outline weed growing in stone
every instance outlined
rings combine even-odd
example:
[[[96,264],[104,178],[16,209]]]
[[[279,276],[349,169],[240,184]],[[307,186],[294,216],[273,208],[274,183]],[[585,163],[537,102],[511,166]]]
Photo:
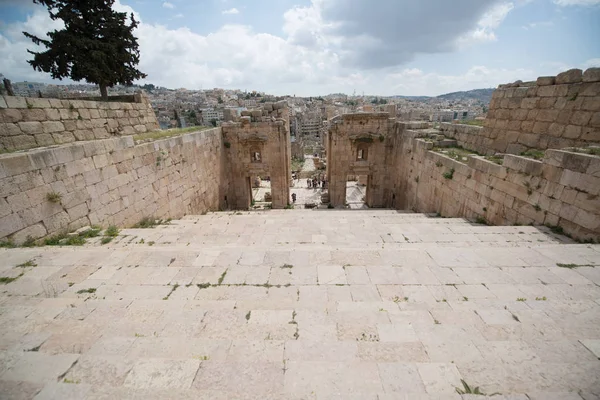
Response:
[[[82,294],[87,293],[92,294],[96,292],[96,288],[90,288],[86,289],[82,289],[78,291],[77,290],[77,294]]]
[[[478,216],[475,221],[475,223],[484,225],[488,225],[488,221],[483,217],[482,216]]]
[[[119,230],[115,225],[111,225],[105,231],[103,236],[114,237],[118,236],[119,232]]]
[[[70,235],[66,233],[61,233],[50,237],[44,240],[44,244],[50,246],[59,246],[57,245],[66,246],[80,246],[86,243],[85,237],[78,235]]]
[[[582,265],[574,264],[570,263],[572,264],[557,263],[557,267],[572,269],[580,267],[595,267],[595,265],[589,264],[580,264]]]
[[[35,267],[38,265],[32,260],[30,260],[28,261],[23,263],[16,266],[18,268]]]
[[[218,285],[221,285],[227,273],[227,269],[226,269],[219,278],[218,281]]]
[[[461,395],[469,394],[476,395],[488,396],[488,395],[487,395],[481,391],[479,387],[475,387],[473,388],[468,385],[463,379],[460,379],[461,382],[463,386],[463,389],[459,388],[455,388],[457,393]],[[498,395],[501,393],[494,393],[490,395],[489,396],[491,396]]]
[[[453,179],[453,175],[456,169],[452,168],[450,170],[444,173],[443,172],[443,177],[446,179],[450,180]]]
[[[113,239],[113,237],[108,236],[104,236],[101,240],[101,244],[103,245],[108,243],[112,241]]]
[[[249,321],[251,317],[251,311],[248,311],[248,312],[245,317],[246,320]]]
[[[524,302],[528,299],[524,298],[517,298],[517,301],[522,302]]]
[[[153,217],[144,217],[137,223],[132,227],[138,229],[143,229],[154,228],[155,226],[162,225],[168,225],[171,221],[171,219],[164,220],[160,219],[157,219]]]
[[[163,297],[163,300],[168,300],[170,296],[179,286],[179,284],[176,284],[172,286],[171,291],[166,295],[168,296]]]
[[[539,301],[545,301],[547,300],[546,296],[542,296],[544,297],[536,297],[536,299],[534,300]]]
[[[21,272],[18,276],[14,277],[0,277],[0,284],[8,284],[13,282],[20,278],[20,277],[24,275],[24,272]]]
[[[54,203],[60,203],[62,199],[62,194],[61,194],[57,192],[48,192],[46,196],[47,201]]]

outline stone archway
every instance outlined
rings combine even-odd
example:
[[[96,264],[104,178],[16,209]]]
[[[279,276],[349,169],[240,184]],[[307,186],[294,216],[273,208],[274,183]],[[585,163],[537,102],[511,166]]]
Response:
[[[385,143],[390,140],[389,132],[393,132],[394,120],[389,118],[389,113],[362,113],[360,114],[346,114],[333,121],[327,136],[327,174],[330,204],[336,207],[344,207],[346,202],[346,183],[348,175],[356,175],[367,176],[367,190],[364,203],[369,207],[389,207],[384,194],[386,175],[386,160],[389,156]]]

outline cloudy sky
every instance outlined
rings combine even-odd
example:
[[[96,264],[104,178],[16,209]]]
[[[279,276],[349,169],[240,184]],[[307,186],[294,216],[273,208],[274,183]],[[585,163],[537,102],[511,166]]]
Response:
[[[334,93],[392,95],[436,95],[453,91],[492,87],[519,79],[530,80],[542,75],[551,75],[573,67],[584,68],[600,65],[600,0],[250,0],[116,0],[114,9],[134,13],[141,23],[137,31],[141,55],[140,69],[149,75],[144,82],[172,88],[204,89],[218,87],[303,96]],[[48,19],[46,9],[28,0],[0,0],[0,72],[13,81],[52,82],[48,76],[34,71],[26,62],[29,56],[25,49],[36,49],[21,33],[27,31],[40,35],[61,25]]]

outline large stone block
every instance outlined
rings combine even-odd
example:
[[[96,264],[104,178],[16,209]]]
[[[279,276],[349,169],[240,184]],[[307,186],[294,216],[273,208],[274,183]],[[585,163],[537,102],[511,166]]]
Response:
[[[23,119],[22,111],[29,111],[27,110],[22,110],[11,108],[6,108],[4,109],[0,109],[0,121],[8,123],[16,123],[24,120]]]
[[[572,115],[570,121],[571,124],[576,125],[585,126],[589,123],[591,118],[592,118],[593,113],[592,112],[584,111],[575,111]]]
[[[572,125],[567,125],[564,130],[563,137],[573,139],[579,138],[581,134],[582,130],[582,126]]]
[[[554,85],[550,85],[548,86],[541,86],[538,90],[538,96],[543,97],[552,97],[556,96],[556,86]]]
[[[60,114],[59,110],[52,108],[48,108],[43,110],[46,116],[46,120],[52,121],[56,121],[60,120]]]
[[[52,134],[52,136],[56,144],[62,144],[74,142],[76,141],[76,139],[72,132],[69,132],[65,131],[63,132],[57,132]]]
[[[23,97],[13,96],[4,96],[7,106],[7,108],[15,108],[24,109],[28,108],[27,98]]]
[[[61,122],[57,121],[44,121],[46,122],[42,122],[43,128],[44,133],[51,133],[60,132],[64,131],[64,126]]]
[[[13,149],[17,150],[26,149],[32,148],[37,146],[34,135],[17,135],[19,136],[15,136],[11,137],[13,148]]]
[[[19,231],[13,234],[12,239],[15,244],[22,244],[30,238],[37,239],[41,238],[47,235],[47,231],[43,224],[37,223]]]
[[[560,124],[556,123],[552,123],[549,128],[547,132],[550,135],[556,137],[561,137],[563,134],[565,130],[565,125]]]
[[[39,108],[43,109],[50,108],[51,106],[49,99],[39,98],[29,98],[28,101],[30,105],[34,108]]]
[[[104,127],[98,127],[92,129],[95,138],[98,139],[105,139],[109,137],[111,137],[110,136],[106,128]]]
[[[12,234],[26,227],[21,218],[15,212],[4,217],[0,218],[0,238],[4,238],[11,234]]]
[[[571,69],[561,73],[556,76],[556,84],[566,84],[577,83],[582,82],[583,78],[583,74],[581,69]]]
[[[22,133],[21,129],[19,128],[18,124],[14,123],[2,123],[4,124],[0,124],[0,137],[7,136],[12,136],[21,135]]]
[[[600,82],[600,68],[588,68],[583,74],[583,82]]]
[[[554,85],[556,80],[556,77],[552,76],[547,76],[545,77],[538,77],[536,82],[537,86],[541,86]]]
[[[69,216],[65,211],[62,211],[46,218],[45,218],[43,222],[49,232],[59,232],[67,228],[70,221]]]
[[[600,143],[600,126],[599,128],[593,127],[586,127],[582,128],[582,133],[579,139],[586,142],[591,142],[595,144],[596,144]]]
[[[555,108],[555,106],[557,99],[554,97],[543,97],[545,98],[541,98],[540,97],[539,108],[544,109],[551,109]]]
[[[583,84],[579,93],[582,97],[595,97],[600,96],[600,82],[596,82],[592,83],[585,83]]]
[[[22,109],[21,112],[24,121],[42,121],[46,120],[46,114],[44,110],[42,109]]]
[[[31,121],[27,122],[19,122],[18,125],[23,134],[31,135],[41,133],[43,133],[43,125],[41,122],[37,121]]]
[[[583,102],[581,106],[581,110],[586,111],[600,112],[600,97],[586,97]]]
[[[38,146],[50,146],[55,144],[55,143],[54,139],[51,134],[41,133],[43,134],[38,134],[34,136],[36,142]]]

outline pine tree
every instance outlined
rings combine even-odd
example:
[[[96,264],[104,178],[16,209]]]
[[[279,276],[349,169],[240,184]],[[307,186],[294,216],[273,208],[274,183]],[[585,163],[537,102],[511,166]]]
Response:
[[[35,57],[27,62],[36,70],[50,73],[54,79],[70,78],[75,81],[83,80],[99,85],[102,98],[107,99],[107,88],[118,84],[131,85],[133,81],[148,76],[135,68],[139,62],[139,53],[137,39],[132,32],[139,24],[131,13],[129,25],[127,13],[113,11],[112,6],[115,0],[34,0],[35,3],[45,5],[52,20],[63,20],[65,29],[48,32],[48,41],[26,32],[22,32],[37,45],[44,45],[48,50],[41,52],[27,51]]]

